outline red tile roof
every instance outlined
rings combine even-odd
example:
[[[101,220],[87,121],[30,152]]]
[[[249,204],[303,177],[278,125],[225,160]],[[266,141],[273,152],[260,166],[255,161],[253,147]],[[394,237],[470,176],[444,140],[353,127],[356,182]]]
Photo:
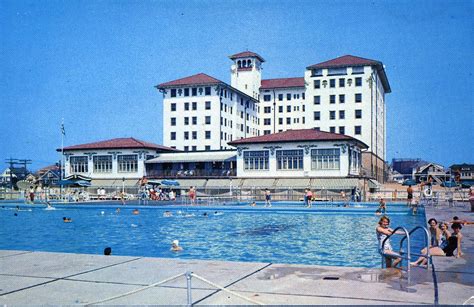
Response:
[[[178,151],[172,148],[143,141],[131,137],[129,138],[118,138],[102,141],[91,143],[69,146],[64,148],[64,150],[72,150],[95,149],[109,149],[132,148],[144,148],[157,150],[168,151]],[[57,151],[61,151],[61,149],[57,149]]]
[[[337,58],[316,64],[307,67],[308,69],[317,68],[329,68],[336,67],[357,66],[371,66],[382,65],[382,63],[378,61],[373,60],[354,56],[350,55],[346,55]]]
[[[262,80],[260,89],[264,89],[283,88],[304,87],[305,87],[305,82],[304,77],[297,77],[295,78],[286,78],[270,79]]]
[[[266,61],[261,56],[256,53],[248,51],[244,51],[246,52],[242,52],[229,56],[229,58],[233,60],[239,58],[253,57],[257,57],[262,63]]]
[[[270,143],[291,142],[314,141],[335,141],[344,140],[351,141],[349,140],[355,141],[361,144],[365,148],[369,148],[366,144],[352,137],[346,135],[327,132],[321,131],[314,129],[300,129],[296,130],[289,130],[278,133],[263,135],[264,136],[251,137],[243,139],[233,141],[228,143],[229,145],[234,146],[243,144],[262,143]]]
[[[193,85],[211,85],[223,83],[223,82],[206,74],[202,73],[201,73],[187,77],[175,80],[160,84],[155,87],[160,88],[162,88],[174,86]]]

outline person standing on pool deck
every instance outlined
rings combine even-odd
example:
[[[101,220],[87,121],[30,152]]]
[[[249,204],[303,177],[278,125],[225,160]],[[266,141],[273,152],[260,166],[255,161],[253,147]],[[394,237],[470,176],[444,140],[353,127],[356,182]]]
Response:
[[[312,189],[307,189],[306,197],[307,199],[307,207],[310,208],[312,207],[313,194],[311,190]]]
[[[265,194],[265,207],[271,207],[271,194],[269,189],[266,189]]]
[[[407,206],[410,206],[413,198],[413,189],[411,185],[409,185],[407,189]]]
[[[195,187],[191,186],[188,193],[191,203],[191,205],[194,205],[195,203],[196,195],[196,191]]]

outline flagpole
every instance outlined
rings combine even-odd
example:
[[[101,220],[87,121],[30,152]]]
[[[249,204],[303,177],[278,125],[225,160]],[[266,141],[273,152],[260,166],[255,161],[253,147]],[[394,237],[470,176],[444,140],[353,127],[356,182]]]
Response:
[[[64,178],[63,173],[64,169],[64,137],[65,133],[64,126],[64,118],[62,118],[61,127],[61,158],[60,177],[61,182],[60,189],[60,194],[61,202],[63,199],[63,184],[62,182]]]

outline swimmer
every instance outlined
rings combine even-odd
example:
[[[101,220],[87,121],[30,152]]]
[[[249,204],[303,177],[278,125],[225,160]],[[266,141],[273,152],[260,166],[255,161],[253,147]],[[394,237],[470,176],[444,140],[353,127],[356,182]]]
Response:
[[[138,227],[138,225],[132,223],[131,226],[132,227]]]
[[[116,214],[120,214],[120,210],[121,212],[120,208],[116,208],[115,212]]]
[[[55,210],[56,208],[52,206],[50,202],[48,201],[46,202],[47,208],[46,206],[45,210]]]
[[[112,251],[111,247],[106,247],[104,250],[104,255],[108,256],[111,255]]]
[[[204,217],[208,217],[208,213],[206,212],[204,212],[203,215]]]
[[[182,251],[183,249],[180,245],[179,247],[179,242],[178,240],[174,240],[172,243],[172,246],[170,250],[174,252]]]
[[[139,210],[138,209],[134,209],[132,212],[133,215],[138,215],[139,214]]]
[[[63,217],[63,221],[64,223],[68,223],[72,222],[72,218]]]
[[[255,201],[253,202],[250,204],[248,204],[252,207],[255,207],[256,206],[256,202]]]
[[[222,212],[215,211],[214,214],[215,216],[219,216],[225,214]]]
[[[103,211],[101,211],[101,215],[104,215],[106,213]]]
[[[172,212],[168,211],[166,211],[163,213],[163,217],[172,217],[173,216]]]

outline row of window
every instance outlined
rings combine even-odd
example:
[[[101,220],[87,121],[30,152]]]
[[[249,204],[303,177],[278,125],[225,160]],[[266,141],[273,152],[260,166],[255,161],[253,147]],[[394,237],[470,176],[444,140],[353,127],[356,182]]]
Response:
[[[361,119],[362,117],[362,110],[358,109],[356,110],[354,110],[354,115],[355,119]],[[336,118],[336,111],[332,110],[333,111],[329,111],[329,119],[331,120],[335,120]],[[314,120],[321,120],[321,111],[315,111],[314,114]],[[339,110],[339,119],[345,119],[345,110]]]
[[[340,75],[347,75],[347,67],[337,67],[333,68],[328,68],[327,76]],[[364,67],[362,66],[355,66],[353,67],[352,68],[352,75],[361,74],[365,73],[364,72]],[[311,74],[312,77],[323,76],[323,69],[312,69]]]
[[[184,111],[195,110],[197,110],[197,102],[184,102],[183,107],[184,105]],[[170,111],[174,112],[177,111],[177,104],[175,103],[171,103],[170,106]],[[211,110],[211,101],[205,101],[205,110]]]
[[[131,155],[118,155],[117,158],[118,172],[126,173],[131,172],[138,172],[138,156],[133,154]],[[97,173],[108,173],[112,172],[112,155],[101,155],[93,157],[93,171]],[[70,157],[70,173],[88,173],[89,169],[88,156],[76,156],[74,157]]]
[[[293,97],[294,100],[299,99],[305,100],[305,94],[304,92],[300,94],[299,93],[295,94],[287,93],[286,95],[284,94],[278,94],[278,101],[283,101],[285,96],[287,101],[291,101]],[[272,96],[269,94],[265,94],[263,97],[264,101],[270,101],[272,100]]]
[[[311,149],[311,170],[335,170],[340,169],[340,149]],[[295,149],[293,150],[276,150],[276,156],[277,170],[304,170],[304,153],[302,149]],[[269,170],[269,150],[260,150],[258,151],[244,151],[244,170]]]
[[[325,89],[328,85],[328,81],[326,80],[320,80],[318,79],[313,81],[313,84],[315,89],[320,89],[322,85]],[[346,80],[345,78],[339,78],[337,83],[339,88],[344,88],[347,82],[347,85],[350,86],[352,85],[352,79],[347,79],[347,81]],[[355,86],[357,87],[361,87],[362,85],[362,79],[361,77],[357,77],[353,80],[355,80]],[[336,79],[329,79],[329,88],[336,88]]]
[[[198,96],[198,92],[201,97],[203,94],[207,96],[212,94],[211,93],[211,87],[200,87],[198,88],[187,88],[171,89],[170,91],[170,95],[171,97],[175,97],[184,95],[184,97],[193,96]]]
[[[362,101],[362,95],[361,93],[358,93],[354,94],[354,102],[357,103],[361,103]],[[315,95],[313,98],[313,103],[316,105],[320,105],[321,103],[321,96],[319,95]],[[338,102],[342,104],[346,102],[346,96],[345,94],[341,94],[337,96],[339,97]],[[336,102],[336,95],[329,95],[329,103],[331,104],[335,104]]]

